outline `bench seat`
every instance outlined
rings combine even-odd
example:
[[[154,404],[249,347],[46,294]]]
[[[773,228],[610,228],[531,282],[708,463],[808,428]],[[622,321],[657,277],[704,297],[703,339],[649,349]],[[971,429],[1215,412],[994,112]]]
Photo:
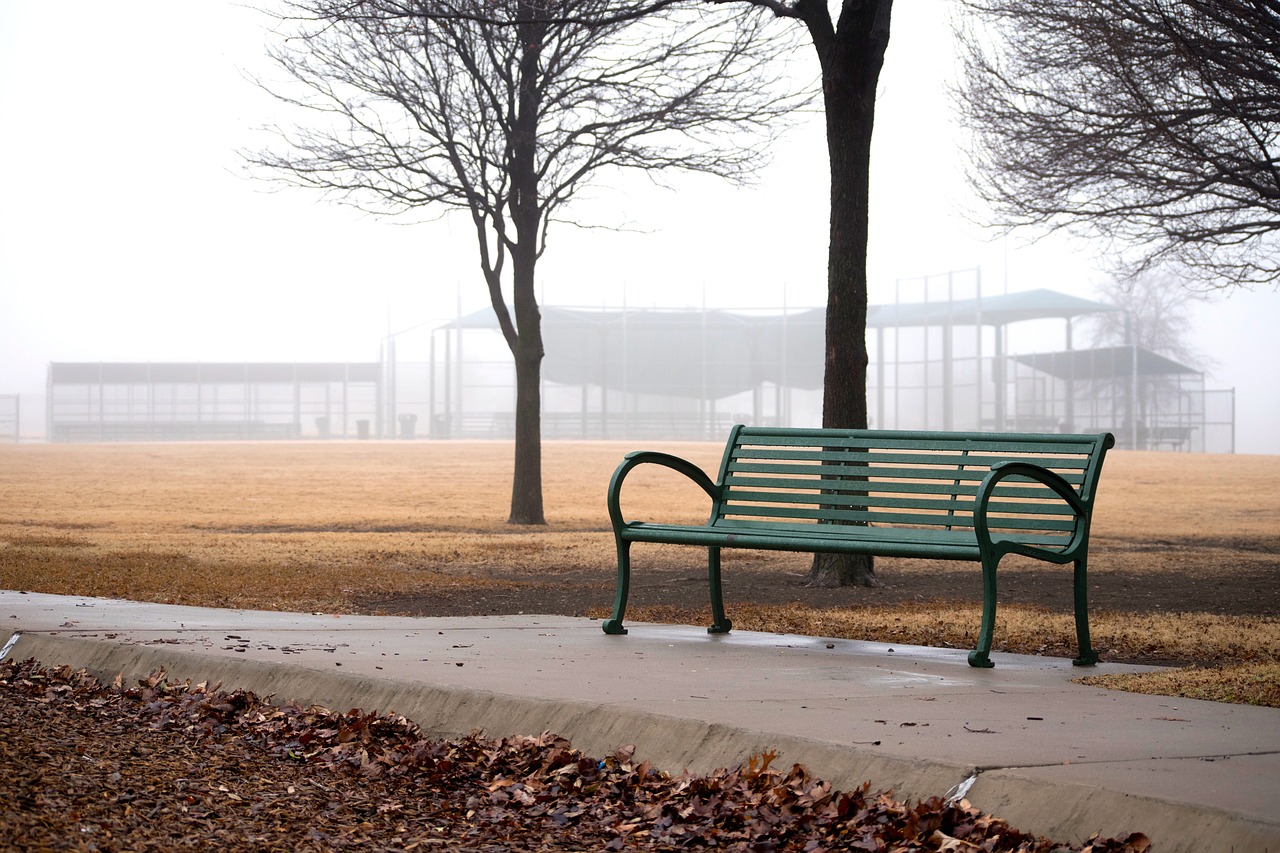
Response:
[[[818,525],[796,525],[781,531],[776,525],[761,529],[749,526],[719,525],[705,529],[681,525],[635,522],[628,527],[626,534],[628,541],[816,553],[843,553],[889,557],[980,561],[981,553],[972,531]],[[1031,545],[1045,545],[1044,540],[1033,537],[1011,537],[1011,541],[1016,541]]]

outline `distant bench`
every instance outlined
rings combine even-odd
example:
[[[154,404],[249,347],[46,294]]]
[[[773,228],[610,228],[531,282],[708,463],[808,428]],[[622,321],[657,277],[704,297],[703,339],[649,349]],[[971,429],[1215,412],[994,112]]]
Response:
[[[730,432],[716,483],[690,461],[663,452],[641,451],[628,454],[610,479],[607,502],[617,544],[618,578],[613,614],[602,626],[607,634],[622,634],[630,582],[630,544],[640,542],[707,546],[713,634],[728,632],[732,627],[723,610],[720,549],[733,548],[977,561],[982,564],[983,612],[977,647],[967,656],[971,667],[989,667],[996,608],[996,568],[1005,554],[1019,554],[1059,564],[1074,563],[1074,601],[1079,665],[1092,665],[1099,659],[1090,644],[1087,602],[1087,545],[1095,491],[1105,452],[1116,444],[1113,435],[1026,434],[753,428],[737,425]],[[634,468],[650,462],[685,474],[711,498],[710,520],[702,526],[624,520],[620,502],[623,481]]]

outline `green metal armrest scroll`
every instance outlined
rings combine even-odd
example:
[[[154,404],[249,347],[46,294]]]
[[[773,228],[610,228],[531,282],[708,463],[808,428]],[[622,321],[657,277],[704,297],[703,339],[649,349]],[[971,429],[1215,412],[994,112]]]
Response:
[[[688,477],[712,499],[711,519],[715,515],[721,492],[720,486],[713,482],[700,467],[680,457],[656,451],[638,451],[627,454],[612,476],[608,490],[607,500],[608,510],[615,535],[618,558],[618,575],[616,596],[612,615],[602,626],[606,634],[627,634],[622,622],[629,593],[630,562],[629,557],[630,542],[624,538],[624,531],[629,523],[624,519],[620,504],[620,495],[623,482],[630,471],[642,464],[655,464],[672,469]],[[731,630],[731,623],[724,616],[720,595],[719,548],[711,548],[709,558],[709,568],[712,591],[713,624],[708,630],[713,633],[723,633]]]
[[[1072,663],[1078,666],[1097,664],[1098,654],[1091,648],[1088,620],[1087,597],[1087,545],[1092,502],[1091,497],[1082,497],[1071,484],[1055,472],[1027,462],[1005,462],[995,464],[979,486],[974,513],[974,526],[980,552],[983,577],[983,613],[977,648],[969,654],[969,665],[977,667],[992,667],[989,656],[994,628],[996,604],[996,570],[1001,559],[1008,554],[1018,554],[1060,564],[1074,562],[1074,612],[1078,644],[1078,656]],[[1013,540],[993,537],[989,518],[990,502],[998,484],[1012,477],[1022,477],[1047,486],[1074,511],[1074,528],[1070,540],[1059,549],[1047,548]]]

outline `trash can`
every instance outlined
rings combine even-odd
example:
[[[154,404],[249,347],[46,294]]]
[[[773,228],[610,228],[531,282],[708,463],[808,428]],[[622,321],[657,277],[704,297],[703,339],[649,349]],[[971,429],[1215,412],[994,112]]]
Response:
[[[413,439],[415,436],[417,415],[412,413],[405,413],[398,416],[400,431],[400,437],[403,439]]]
[[[358,439],[367,440],[370,436],[370,420],[357,420],[356,423]]]
[[[330,438],[330,418],[326,416],[320,416],[315,419],[317,429],[320,439],[326,439]]]

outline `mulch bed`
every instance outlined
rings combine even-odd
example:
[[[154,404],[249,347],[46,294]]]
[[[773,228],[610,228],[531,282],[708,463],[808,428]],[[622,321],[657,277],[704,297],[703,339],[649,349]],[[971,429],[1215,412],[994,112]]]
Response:
[[[959,802],[900,803],[883,793],[836,791],[799,768],[771,768],[769,755],[751,757],[746,765],[707,776],[668,776],[620,751],[602,759],[582,755],[555,735],[490,741],[477,735],[457,741],[429,740],[405,718],[267,704],[254,694],[169,683],[160,672],[138,686],[101,686],[82,671],[8,661],[0,665],[0,848],[19,850],[161,850],[184,849],[330,850],[354,847],[371,850],[665,850],[710,849],[764,851],[1073,851],[1142,853],[1150,843],[1140,834],[1070,846],[1026,835]]]

